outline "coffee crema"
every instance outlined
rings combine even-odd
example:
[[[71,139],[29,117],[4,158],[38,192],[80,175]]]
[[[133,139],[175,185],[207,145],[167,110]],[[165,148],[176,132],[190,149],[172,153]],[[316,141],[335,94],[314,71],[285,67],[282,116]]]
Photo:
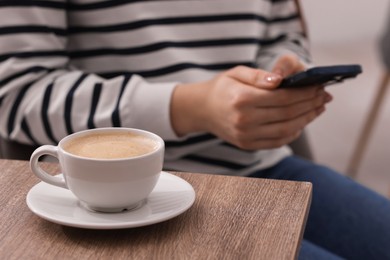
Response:
[[[108,132],[106,133],[90,134],[83,136],[76,137],[63,145],[63,149],[68,152],[77,156],[98,159],[120,159],[140,156],[152,152],[158,148],[158,143],[150,138],[137,134],[125,132]]]

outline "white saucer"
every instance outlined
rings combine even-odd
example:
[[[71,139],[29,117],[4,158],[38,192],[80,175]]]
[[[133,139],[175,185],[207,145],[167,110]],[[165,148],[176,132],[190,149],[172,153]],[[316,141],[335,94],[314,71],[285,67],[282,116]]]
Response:
[[[181,214],[191,207],[195,200],[195,192],[192,186],[185,180],[177,176],[162,171],[159,180],[156,186],[147,199],[144,205],[135,210],[118,213],[104,213],[92,212],[84,208],[73,194],[68,190],[42,182],[37,184],[28,192],[26,200],[28,206],[32,212],[46,220],[59,224],[75,227],[94,229],[114,229],[138,227],[158,223],[175,217]]]

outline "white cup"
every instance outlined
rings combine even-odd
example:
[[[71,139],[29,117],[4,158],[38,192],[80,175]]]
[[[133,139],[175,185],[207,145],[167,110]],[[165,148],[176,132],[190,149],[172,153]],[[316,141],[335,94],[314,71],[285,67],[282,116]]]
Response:
[[[157,135],[147,131],[129,128],[96,128],[98,129],[86,130],[72,134],[62,139],[57,146],[49,145],[43,145],[35,150],[30,159],[30,166],[33,173],[44,182],[60,187],[68,189],[78,198],[82,205],[91,210],[103,212],[118,212],[135,208],[142,204],[154,188],[158,180],[163,167],[164,149],[164,141]],[[142,147],[151,144],[155,146],[148,148],[146,153],[139,155],[133,155],[123,158],[94,158],[83,155],[77,155],[69,150],[69,145],[73,143],[82,143],[81,138],[93,138],[97,135],[110,135],[109,139],[113,135],[133,135],[147,141],[145,144],[141,142]],[[64,179],[57,176],[53,176],[46,172],[40,167],[38,162],[40,157],[48,155],[58,158]],[[103,149],[95,148],[96,151],[110,151],[115,154],[123,148],[132,146],[119,147],[125,142],[117,141]],[[88,144],[94,142],[83,140]]]

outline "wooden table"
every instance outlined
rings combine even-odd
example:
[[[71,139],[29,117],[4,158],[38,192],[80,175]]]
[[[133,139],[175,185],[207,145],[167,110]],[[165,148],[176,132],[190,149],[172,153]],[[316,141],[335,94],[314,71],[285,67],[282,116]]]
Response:
[[[90,230],[63,226],[49,222],[33,214],[27,206],[25,201],[27,193],[39,180],[30,172],[28,161],[0,160],[0,259],[295,259],[298,253],[311,199],[311,191],[312,187],[310,183],[222,176],[188,173],[174,173],[192,184],[196,192],[196,201],[188,211],[168,221],[148,226],[129,229],[107,230]],[[58,172],[58,164],[48,163],[44,166],[52,172]]]

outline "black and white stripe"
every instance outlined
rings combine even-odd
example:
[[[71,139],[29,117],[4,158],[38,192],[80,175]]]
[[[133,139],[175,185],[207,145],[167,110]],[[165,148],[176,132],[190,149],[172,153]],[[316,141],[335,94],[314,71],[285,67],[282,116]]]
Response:
[[[306,39],[299,21],[299,14],[295,8],[294,1],[284,0],[224,0],[224,2],[211,0],[157,0],[151,1],[125,0],[98,1],[94,0],[2,0],[0,4],[0,114],[9,116],[0,116],[0,134],[4,137],[29,144],[57,143],[63,136],[84,129],[107,126],[143,128],[157,133],[166,140],[167,167],[178,170],[199,169],[208,172],[247,174],[252,170],[268,166],[287,154],[286,150],[247,152],[230,145],[207,133],[202,133],[183,139],[177,138],[169,122],[169,107],[170,97],[177,82],[189,82],[207,80],[220,72],[238,65],[267,68],[267,64],[285,50],[295,53],[305,61],[309,61]]]

